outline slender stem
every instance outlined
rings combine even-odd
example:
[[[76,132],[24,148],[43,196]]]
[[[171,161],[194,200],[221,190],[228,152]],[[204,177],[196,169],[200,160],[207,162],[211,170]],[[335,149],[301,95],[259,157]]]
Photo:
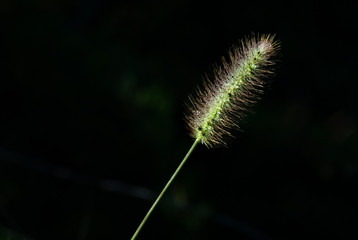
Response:
[[[151,207],[138,227],[136,231],[132,237],[131,240],[135,240],[138,234],[150,215],[162,197],[165,192],[176,176],[186,161],[189,157],[199,141],[199,139],[197,138],[191,147],[182,161],[172,176],[163,189]]]

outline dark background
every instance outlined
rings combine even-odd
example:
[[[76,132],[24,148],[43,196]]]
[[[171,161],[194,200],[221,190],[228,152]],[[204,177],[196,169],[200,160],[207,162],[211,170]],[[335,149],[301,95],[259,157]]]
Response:
[[[0,91],[1,112],[0,135],[0,239],[79,239],[130,239],[148,209],[192,144],[184,121],[185,103],[206,72],[225,55],[230,46],[251,33],[272,33],[282,43],[275,77],[260,102],[240,125],[243,131],[236,131],[227,148],[208,149],[200,144],[139,235],[138,239],[333,239],[357,239],[358,210],[356,193],[358,185],[358,95],[357,66],[358,60],[357,25],[355,7],[341,2],[320,4],[297,2],[279,4],[269,1],[203,2],[195,1],[101,1],[97,0],[59,1],[24,1],[2,0],[0,4],[1,60]]]

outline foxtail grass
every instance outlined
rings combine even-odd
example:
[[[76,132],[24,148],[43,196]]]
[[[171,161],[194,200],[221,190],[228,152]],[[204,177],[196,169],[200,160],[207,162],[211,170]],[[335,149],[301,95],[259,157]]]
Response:
[[[214,68],[212,76],[204,79],[202,88],[199,88],[195,94],[189,98],[187,115],[185,116],[191,135],[195,140],[188,152],[151,207],[138,227],[131,239],[134,240],[166,191],[199,142],[210,148],[217,146],[226,145],[226,141],[227,137],[232,136],[231,131],[234,128],[239,128],[240,120],[245,116],[247,111],[259,100],[267,80],[273,73],[274,58],[279,48],[279,43],[275,40],[273,35],[259,35],[247,38],[241,42],[239,46],[232,47],[228,54],[228,58],[222,58],[222,63]]]

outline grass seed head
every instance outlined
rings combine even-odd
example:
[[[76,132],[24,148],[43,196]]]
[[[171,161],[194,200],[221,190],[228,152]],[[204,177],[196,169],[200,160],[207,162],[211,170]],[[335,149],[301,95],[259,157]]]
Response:
[[[212,77],[205,76],[203,83],[203,88],[197,90],[195,96],[190,98],[190,102],[188,105],[188,112],[186,118],[192,137],[199,140],[204,144],[209,147],[225,144],[225,136],[231,136],[230,130],[234,127],[238,128],[238,122],[243,118],[250,107],[259,100],[261,94],[262,94],[265,81],[272,73],[273,59],[279,47],[278,42],[274,40],[274,36],[270,35],[261,35],[259,36],[253,36],[242,41],[240,47],[233,47],[228,54],[228,59],[222,57],[222,64],[214,67]]]

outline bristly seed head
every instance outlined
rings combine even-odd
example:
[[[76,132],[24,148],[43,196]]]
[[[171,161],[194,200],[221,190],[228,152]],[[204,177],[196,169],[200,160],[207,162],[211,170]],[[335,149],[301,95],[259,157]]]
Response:
[[[222,65],[214,68],[213,79],[205,78],[203,90],[198,90],[194,100],[190,100],[189,107],[189,112],[186,118],[191,132],[191,136],[200,141],[209,147],[224,144],[224,136],[231,136],[229,131],[233,127],[238,127],[237,120],[242,118],[249,107],[258,100],[265,84],[263,80],[272,74],[271,67],[274,63],[273,59],[279,47],[278,41],[274,41],[274,36],[268,35],[262,35],[256,37],[254,36],[242,42],[241,48],[234,47],[229,52],[229,60],[223,59]]]

